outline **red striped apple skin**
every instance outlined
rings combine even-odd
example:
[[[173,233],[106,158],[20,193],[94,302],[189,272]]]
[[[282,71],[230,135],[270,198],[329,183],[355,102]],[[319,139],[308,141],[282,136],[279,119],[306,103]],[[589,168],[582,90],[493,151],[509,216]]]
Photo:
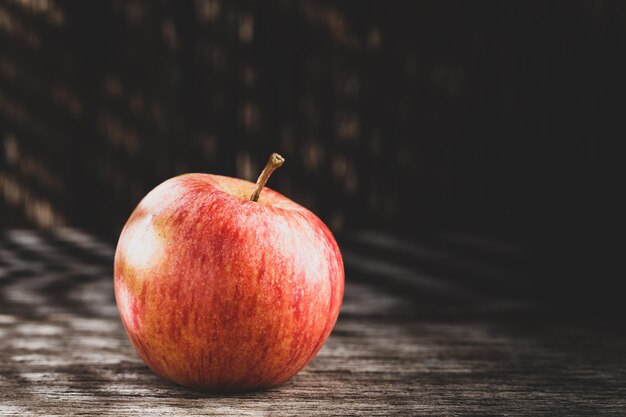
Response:
[[[186,174],[166,181],[150,192],[135,209],[122,231],[116,250],[114,265],[115,296],[123,324],[140,357],[154,372],[176,383],[196,389],[212,391],[244,391],[275,386],[291,378],[311,361],[329,336],[338,317],[344,290],[344,271],[341,253],[331,232],[313,213],[271,189],[264,188],[258,203],[248,200],[256,185],[244,180],[208,174]]]

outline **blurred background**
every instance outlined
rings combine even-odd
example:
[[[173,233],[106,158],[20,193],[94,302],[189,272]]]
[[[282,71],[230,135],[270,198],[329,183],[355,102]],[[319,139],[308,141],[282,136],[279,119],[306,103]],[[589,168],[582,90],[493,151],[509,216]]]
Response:
[[[474,2],[302,1],[128,1],[1,0],[0,7],[0,223],[1,229],[75,227],[115,240],[136,203],[163,180],[184,172],[209,172],[255,180],[272,150],[286,156],[287,164],[271,178],[270,186],[313,210],[338,234],[354,230],[379,230],[409,239],[449,231],[488,235],[552,251],[605,268],[621,265],[623,227],[626,166],[626,3],[619,1]]]

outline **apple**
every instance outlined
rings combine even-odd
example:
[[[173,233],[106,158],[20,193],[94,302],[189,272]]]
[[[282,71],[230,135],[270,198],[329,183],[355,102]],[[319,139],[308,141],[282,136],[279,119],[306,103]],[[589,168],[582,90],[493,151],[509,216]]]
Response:
[[[139,355],[154,372],[176,383],[199,390],[218,391],[245,391],[275,386],[291,378],[310,362],[326,341],[338,317],[344,290],[344,270],[340,250],[331,232],[321,220],[310,211],[275,191],[264,187],[269,175],[285,160],[273,153],[257,183],[230,177],[198,173],[186,174],[166,180],[146,195],[133,212],[122,231],[116,250],[114,264],[115,297],[124,327]]]

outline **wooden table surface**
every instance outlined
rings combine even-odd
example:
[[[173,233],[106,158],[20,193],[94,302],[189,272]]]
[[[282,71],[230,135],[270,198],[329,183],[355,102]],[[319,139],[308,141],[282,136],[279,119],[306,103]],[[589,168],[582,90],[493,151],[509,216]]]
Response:
[[[172,384],[153,374],[139,359],[124,332],[117,313],[112,290],[112,245],[73,229],[46,233],[17,230],[0,233],[0,416],[61,415],[166,416],[220,415],[224,416],[343,415],[590,415],[626,416],[626,326],[611,313],[610,303],[599,303],[591,309],[573,308],[585,297],[560,300],[558,288],[569,278],[586,272],[554,258],[528,255],[514,246],[464,235],[449,235],[424,243],[410,242],[370,231],[340,237],[347,273],[345,300],[340,318],[328,342],[311,364],[285,385],[265,391],[238,395],[217,395],[195,392]]]

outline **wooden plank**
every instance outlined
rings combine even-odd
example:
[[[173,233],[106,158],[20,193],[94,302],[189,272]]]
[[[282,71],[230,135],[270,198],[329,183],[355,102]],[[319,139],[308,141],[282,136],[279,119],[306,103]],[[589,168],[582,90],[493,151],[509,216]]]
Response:
[[[468,298],[418,284],[412,291],[395,289],[393,281],[385,281],[385,259],[377,260],[379,280],[366,276],[357,265],[347,265],[348,275],[345,302],[339,322],[328,343],[308,367],[285,385],[269,390],[239,395],[218,395],[195,392],[170,383],[153,374],[140,361],[126,336],[117,315],[112,292],[111,263],[113,247],[86,234],[69,230],[46,234],[29,231],[6,232],[0,239],[0,416],[59,415],[172,416],[220,415],[224,416],[351,415],[622,415],[626,414],[626,328],[615,319],[586,317],[574,320],[497,315],[497,302],[493,301],[489,315],[478,307],[491,301],[477,293]],[[348,245],[344,250],[357,256],[358,250]]]

